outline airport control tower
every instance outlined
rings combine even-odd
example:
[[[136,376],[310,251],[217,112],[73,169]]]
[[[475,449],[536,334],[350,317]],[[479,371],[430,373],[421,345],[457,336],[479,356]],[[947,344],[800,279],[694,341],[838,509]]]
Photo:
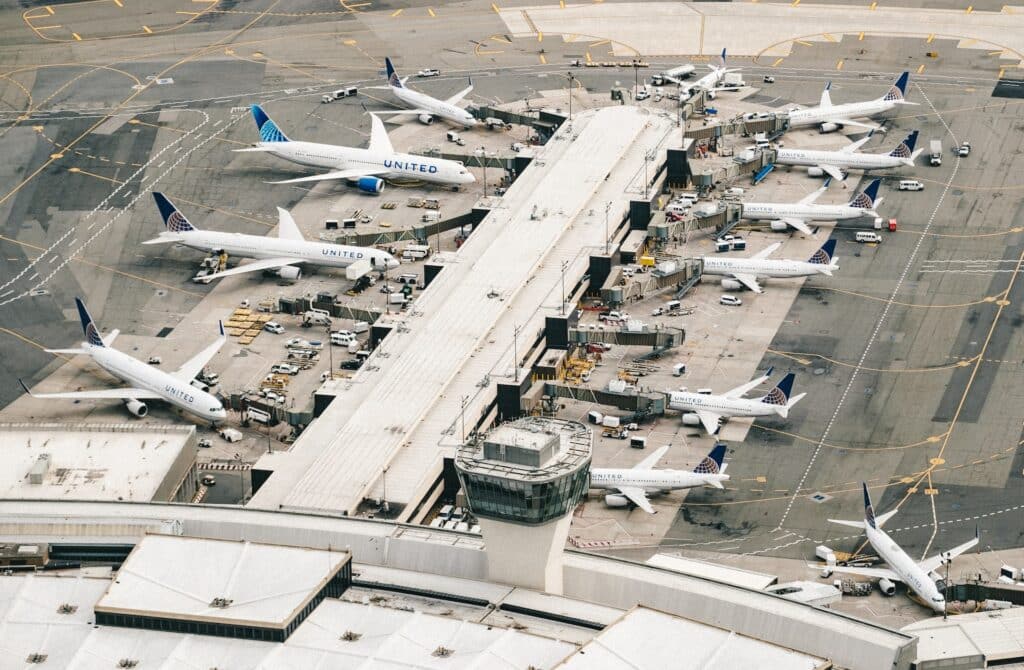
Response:
[[[479,519],[488,557],[488,579],[558,594],[562,591],[562,552],[568,533],[573,509],[586,493],[592,450],[592,433],[584,423],[531,416],[504,424],[460,447],[455,460],[456,469],[472,513]]]

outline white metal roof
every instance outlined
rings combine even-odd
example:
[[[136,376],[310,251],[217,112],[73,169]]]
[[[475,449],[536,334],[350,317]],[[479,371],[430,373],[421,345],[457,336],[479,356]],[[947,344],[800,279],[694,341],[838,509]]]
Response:
[[[196,430],[193,426],[124,425],[120,424],[76,426],[60,424],[0,423],[0,436],[3,442],[3,464],[0,468],[0,499],[54,499],[151,501],[171,468]],[[50,462],[41,484],[30,484],[29,472],[42,454],[49,454]]]
[[[75,669],[116,668],[122,660],[138,661],[138,667],[182,670],[217,667],[238,670],[288,670],[370,668],[519,669],[529,667],[550,668],[577,648],[573,644],[515,630],[458,619],[331,599],[323,601],[284,644],[93,625],[93,606],[110,580],[19,575],[0,578],[0,668],[23,668],[30,653],[46,654],[44,667]],[[79,605],[75,614],[58,615],[57,607],[66,601]]]
[[[987,662],[999,660],[1024,658],[1024,608],[1015,607],[1008,609],[951,616],[944,622],[941,617],[934,617],[916,622],[905,627],[901,631],[918,637],[918,660],[938,660],[983,654]]]
[[[688,575],[696,576],[755,590],[762,590],[776,583],[777,576],[723,565],[701,560],[676,555],[656,554],[647,560],[646,564],[655,567],[662,568]]]
[[[294,616],[350,557],[344,552],[243,542],[159,535],[148,535],[137,545],[118,572],[116,579],[97,605],[105,611],[128,612],[179,619],[220,620],[270,626],[281,626],[291,621]],[[230,600],[228,607],[216,607],[211,604],[218,598]]]
[[[603,631],[558,667],[567,670],[583,670],[626,667],[642,670],[661,670],[665,668],[713,670],[733,670],[737,668],[758,668],[762,670],[813,670],[823,663],[823,659],[743,636],[730,631],[644,607],[638,606],[623,616],[621,620]]]
[[[401,449],[403,456],[387,472],[387,496],[390,501],[409,502],[427,478],[437,477],[443,449],[456,446],[463,397],[469,398],[468,417],[493,398],[493,381],[512,377],[514,328],[519,327],[520,355],[542,326],[544,317],[559,310],[562,262],[570,263],[565,276],[578,277],[585,273],[589,254],[604,245],[604,206],[610,202],[612,221],[619,220],[630,199],[642,190],[644,154],[665,140],[673,121],[634,107],[610,107],[575,115],[572,130],[564,125],[502,198],[403,319],[402,326],[391,333],[363,369],[292,447],[291,462],[275,471],[249,504],[259,507],[330,510],[354,513]]]

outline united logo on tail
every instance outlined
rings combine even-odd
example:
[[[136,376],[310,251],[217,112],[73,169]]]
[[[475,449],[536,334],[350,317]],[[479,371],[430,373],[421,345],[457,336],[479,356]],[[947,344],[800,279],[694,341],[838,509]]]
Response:
[[[886,101],[899,101],[904,99],[905,91],[909,76],[909,72],[904,72],[892,86],[883,98]]]
[[[389,58],[386,58],[386,71],[388,84],[393,87],[400,88],[404,87],[401,80],[394,68]]]
[[[193,229],[187,220],[179,211],[175,210],[169,216],[167,220],[167,229],[171,232],[185,232],[190,231]]]
[[[866,485],[867,484],[862,482],[865,508],[865,520],[870,528],[877,528],[875,515]]]
[[[864,209],[870,209],[874,206],[880,180],[875,178],[863,191],[858,192],[852,199],[849,204],[850,207]]]
[[[788,405],[790,390],[791,392],[795,374],[789,372],[778,384],[761,399],[762,403],[771,405],[784,406]]]
[[[830,239],[810,257],[808,262],[814,264],[829,265],[831,262],[831,256],[834,249],[836,241],[834,239]]]
[[[94,323],[83,302],[77,297],[76,302],[84,334],[88,343],[94,346],[101,347],[105,346],[103,341]]]
[[[726,445],[720,443],[715,445],[712,451],[694,468],[693,472],[699,474],[721,474],[721,464],[723,460],[726,449]]]

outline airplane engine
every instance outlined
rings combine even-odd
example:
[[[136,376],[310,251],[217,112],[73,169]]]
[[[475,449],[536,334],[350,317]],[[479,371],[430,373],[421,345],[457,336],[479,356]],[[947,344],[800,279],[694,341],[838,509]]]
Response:
[[[148,407],[143,402],[133,399],[125,400],[125,405],[129,412],[138,418],[142,418],[146,416],[148,412]]]
[[[807,172],[810,177],[820,177],[824,176],[824,172],[821,168],[817,167],[808,167]]]
[[[721,278],[721,285],[723,289],[733,291],[737,291],[742,290],[743,286],[739,281],[733,279],[725,278]]]
[[[625,496],[618,494],[607,494],[605,497],[605,503],[608,507],[619,508],[628,506],[629,500]]]
[[[357,188],[365,193],[378,194],[382,192],[385,184],[384,180],[376,177],[361,177],[356,181]]]
[[[712,100],[716,99],[716,92],[713,90],[709,90],[707,93],[707,97]]]
[[[771,230],[775,232],[783,232],[787,231],[789,227],[785,222],[781,221],[772,221],[770,224]]]
[[[434,121],[434,117],[429,114],[420,114],[417,119],[423,124],[427,125],[431,125]]]
[[[894,583],[890,580],[884,577],[879,579],[878,584],[879,589],[884,595],[889,596],[893,596],[896,591],[896,587]]]
[[[277,270],[277,274],[280,278],[291,281],[295,281],[301,277],[302,272],[300,268],[291,266],[285,266]]]
[[[832,122],[825,122],[820,124],[820,133],[829,133],[837,131],[841,126],[839,124]]]
[[[702,424],[698,415],[694,413],[684,413],[682,416],[682,424],[690,426],[698,426]]]

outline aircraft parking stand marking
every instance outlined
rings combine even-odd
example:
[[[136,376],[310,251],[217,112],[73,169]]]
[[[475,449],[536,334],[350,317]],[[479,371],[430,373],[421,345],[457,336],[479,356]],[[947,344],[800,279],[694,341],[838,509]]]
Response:
[[[925,238],[921,236],[913,248],[884,308],[865,346],[857,365],[844,389],[813,453],[796,487],[797,492],[802,489],[822,447],[838,417],[863,365],[900,290],[915,261]],[[925,228],[925,232],[929,231],[934,222],[952,182],[955,178],[960,166],[960,159],[958,155],[948,181],[937,200]],[[919,92],[946,128],[947,132],[956,144],[956,137],[926,96],[920,85],[916,85]],[[797,498],[795,493],[790,499],[779,521],[777,528],[781,529],[788,517]],[[972,379],[978,368],[976,363]],[[955,416],[949,431],[955,423]],[[960,407],[964,406],[962,399]]]

